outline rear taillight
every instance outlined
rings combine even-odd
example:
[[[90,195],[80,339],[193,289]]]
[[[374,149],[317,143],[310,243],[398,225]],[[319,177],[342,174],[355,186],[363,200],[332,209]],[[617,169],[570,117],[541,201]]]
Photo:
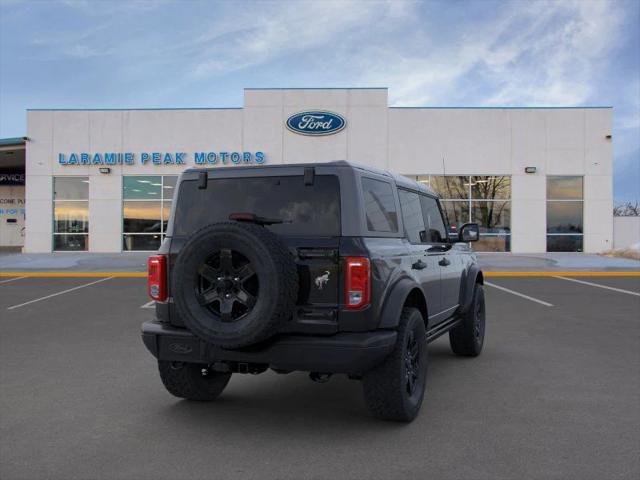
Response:
[[[154,300],[161,302],[166,301],[167,297],[166,259],[166,255],[156,255],[148,257],[148,295]]]
[[[347,309],[360,309],[369,305],[370,301],[370,262],[368,258],[364,257],[345,257],[345,270],[346,274],[345,281],[345,303]]]

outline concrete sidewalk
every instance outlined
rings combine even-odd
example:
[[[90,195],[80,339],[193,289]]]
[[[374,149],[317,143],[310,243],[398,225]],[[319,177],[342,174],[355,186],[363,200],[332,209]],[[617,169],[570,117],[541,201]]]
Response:
[[[144,273],[146,269],[146,262],[149,252],[101,253],[58,252],[49,254],[0,253],[0,274],[14,273],[55,272],[79,272],[94,273],[107,272],[122,273],[133,272]],[[598,272],[633,271],[640,272],[640,261],[628,259],[606,257],[592,254],[572,253],[514,254],[508,253],[478,253],[480,267],[487,272]]]
[[[574,253],[548,253],[526,254],[496,253],[480,252],[477,258],[483,271],[492,272],[570,272],[601,271],[605,272],[620,271],[640,271],[640,261],[631,259],[608,257],[594,254]]]
[[[8,272],[22,272],[26,273],[35,272],[146,272],[146,261],[150,253],[146,252],[109,253],[65,252],[55,252],[57,253],[39,254],[5,253],[0,253],[0,274]]]

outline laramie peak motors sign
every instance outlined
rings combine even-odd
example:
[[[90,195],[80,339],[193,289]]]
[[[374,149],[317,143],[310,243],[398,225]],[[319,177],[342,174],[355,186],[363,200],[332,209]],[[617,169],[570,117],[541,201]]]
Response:
[[[195,152],[190,154],[186,152],[143,152],[139,153],[127,152],[63,153],[58,153],[58,164],[63,165],[132,165],[136,164],[145,165],[184,165],[191,163],[198,165],[233,164],[264,164],[266,159],[264,152],[210,151],[212,152]]]
[[[287,128],[295,133],[312,136],[321,136],[334,134],[344,129],[346,125],[346,120],[339,114],[333,112],[317,110],[319,111],[306,111],[297,113],[290,116],[287,120],[286,124]]]

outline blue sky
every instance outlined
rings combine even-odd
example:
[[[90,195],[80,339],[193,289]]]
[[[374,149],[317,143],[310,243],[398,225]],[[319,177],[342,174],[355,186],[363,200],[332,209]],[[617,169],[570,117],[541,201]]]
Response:
[[[640,1],[531,1],[495,2],[490,0],[405,2],[348,1],[234,2],[187,1],[176,3],[161,1],[36,1],[0,0],[0,138],[25,135],[25,108],[81,108],[242,106],[243,87],[309,87],[388,86],[392,106],[563,106],[610,105],[614,107],[615,196],[617,201],[640,201]]]

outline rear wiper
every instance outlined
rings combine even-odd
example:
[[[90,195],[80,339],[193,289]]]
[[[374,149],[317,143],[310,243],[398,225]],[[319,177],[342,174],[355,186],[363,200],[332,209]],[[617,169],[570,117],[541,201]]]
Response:
[[[238,212],[236,213],[231,213],[228,218],[231,220],[242,222],[253,223],[259,225],[269,225],[287,223],[291,223],[290,221],[279,219],[262,217],[252,213]]]

